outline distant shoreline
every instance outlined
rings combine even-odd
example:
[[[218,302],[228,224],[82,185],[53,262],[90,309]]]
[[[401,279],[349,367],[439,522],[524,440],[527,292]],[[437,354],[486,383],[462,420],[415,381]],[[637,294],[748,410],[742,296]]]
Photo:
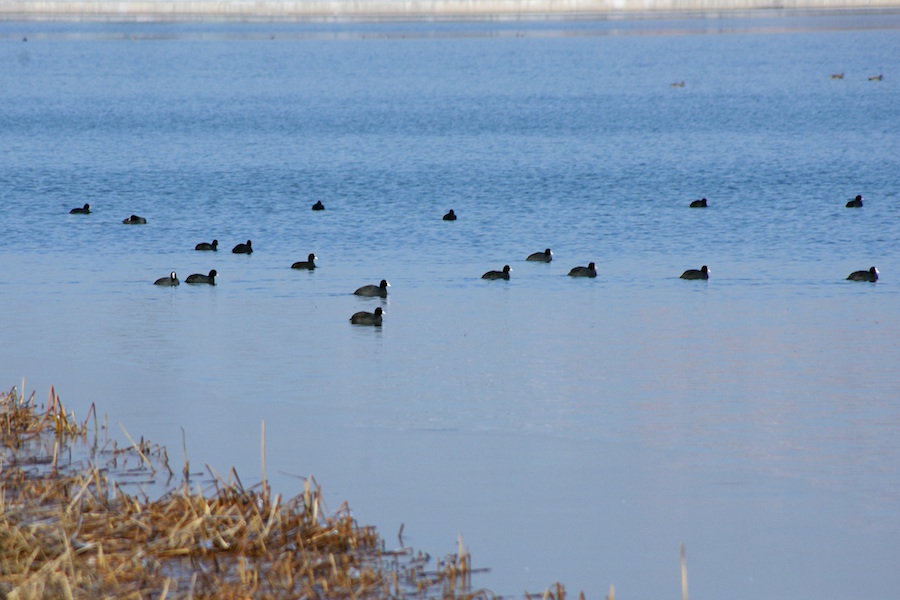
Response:
[[[837,14],[896,13],[900,8],[900,0],[740,0],[285,0],[125,0],[120,2],[111,0],[0,0],[0,21],[98,21],[121,22],[190,22],[195,21],[288,22],[376,21],[499,20],[625,18],[629,17],[744,16],[759,14]]]

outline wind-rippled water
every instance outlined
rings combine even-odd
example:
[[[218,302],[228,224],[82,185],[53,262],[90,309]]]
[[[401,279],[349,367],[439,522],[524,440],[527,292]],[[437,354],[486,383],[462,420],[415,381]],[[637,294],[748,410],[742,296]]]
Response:
[[[597,599],[614,583],[620,598],[662,598],[680,591],[679,545],[686,543],[692,598],[891,598],[900,587],[900,238],[898,196],[900,165],[900,31],[896,14],[771,19],[307,25],[0,24],[0,221],[4,234],[0,288],[0,386],[24,385],[42,396],[53,383],[66,405],[83,415],[93,401],[112,423],[165,444],[176,457],[184,428],[191,465],[235,466],[245,483],[260,478],[260,422],[266,421],[267,473],[277,492],[297,494],[303,476],[314,474],[335,506],[347,500],[361,522],[376,525],[391,545],[402,522],[405,541],[434,555],[452,553],[460,532],[477,565],[492,569],[474,582],[506,595],[541,590],[558,580]],[[220,285],[160,289],[150,283],[175,269],[181,278],[215,268]],[[380,305],[387,313],[382,329],[352,327],[348,316]],[[387,300],[356,298],[351,291],[386,277],[392,284]],[[882,274],[876,285],[844,281],[848,273],[875,265]],[[596,280],[567,278],[571,266],[597,263]],[[709,282],[683,281],[680,272],[709,264]],[[480,274],[512,265],[511,281],[481,281]],[[314,273],[289,269],[312,251],[320,257]],[[524,257],[549,246],[552,264],[527,263]],[[231,255],[230,247],[251,238],[255,253]],[[220,240],[218,253],[195,252],[196,242]],[[132,212],[148,219],[146,227],[121,225]],[[865,198],[862,210],[843,207],[857,193]],[[460,216],[453,224],[440,219],[450,207]],[[92,215],[67,214],[87,201]],[[703,195],[708,209],[687,208]]]

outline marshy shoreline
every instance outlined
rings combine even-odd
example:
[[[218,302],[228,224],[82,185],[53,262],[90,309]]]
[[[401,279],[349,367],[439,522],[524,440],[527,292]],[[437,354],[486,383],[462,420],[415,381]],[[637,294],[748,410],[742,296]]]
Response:
[[[196,597],[241,598],[351,597],[356,598],[494,598],[493,592],[471,589],[472,560],[460,536],[458,553],[436,560],[403,544],[402,529],[392,550],[372,526],[359,526],[345,503],[333,514],[325,507],[320,486],[310,476],[302,493],[290,500],[273,493],[265,482],[245,488],[233,468],[225,478],[208,465],[205,472],[193,472],[186,457],[180,474],[171,468],[167,450],[142,438],[137,441],[122,427],[128,443],[120,446],[100,422],[93,404],[83,422],[65,409],[53,388],[44,406],[14,389],[0,395],[0,561],[0,593],[4,598],[69,597],[191,598]],[[565,590],[559,583],[538,595],[544,598],[563,599]]]

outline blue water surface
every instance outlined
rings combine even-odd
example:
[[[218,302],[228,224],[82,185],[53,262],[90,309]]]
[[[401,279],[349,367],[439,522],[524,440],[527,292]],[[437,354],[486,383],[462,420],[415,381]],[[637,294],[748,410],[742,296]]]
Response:
[[[112,425],[165,444],[176,463],[184,429],[191,465],[237,470],[245,483],[261,479],[261,423],[266,422],[267,475],[274,490],[292,496],[313,473],[334,508],[346,500],[361,523],[376,525],[391,547],[402,524],[405,542],[437,556],[454,552],[460,532],[481,573],[474,583],[505,595],[539,592],[557,580],[588,597],[662,598],[680,593],[679,546],[686,544],[691,597],[749,599],[893,598],[900,587],[900,178],[900,31],[896,15],[831,14],[780,18],[373,24],[0,24],[0,333],[0,385],[46,394],[52,384],[78,416],[94,402]],[[183,278],[215,268],[219,285],[161,288],[150,284],[174,270]],[[350,326],[349,315],[380,306],[387,312],[381,329]],[[388,299],[358,299],[352,290],[384,278],[392,283]],[[847,282],[848,273],[876,265],[882,276],[876,284]],[[597,279],[568,278],[569,268],[596,262]],[[681,281],[682,270],[710,266],[710,281]],[[481,273],[510,264],[511,281],[483,281]],[[320,258],[313,273],[289,268],[312,251]],[[555,254],[550,265],[523,260],[548,246]],[[256,252],[234,256],[229,248],[249,238]],[[218,253],[195,252],[195,243],[219,239]],[[132,213],[148,218],[144,227],[121,224]],[[843,206],[858,193],[865,199],[861,210]],[[460,216],[455,223],[440,220],[450,207]],[[68,214],[88,202],[92,215]],[[710,208],[687,208],[702,196]]]

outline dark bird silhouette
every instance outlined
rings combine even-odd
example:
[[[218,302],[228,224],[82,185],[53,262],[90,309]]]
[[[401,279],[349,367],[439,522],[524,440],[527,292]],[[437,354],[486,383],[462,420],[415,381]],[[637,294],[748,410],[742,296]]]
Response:
[[[862,270],[853,272],[845,279],[853,281],[874,282],[878,281],[879,275],[878,270],[873,266],[868,270]]]
[[[679,277],[683,279],[696,280],[707,280],[709,277],[709,271],[707,266],[703,265],[699,270],[695,269],[687,269],[684,273]]]
[[[313,270],[317,267],[314,262],[317,258],[316,254],[310,253],[306,261],[299,261],[292,264],[290,268],[297,269],[302,269]]]
[[[382,326],[382,315],[385,314],[381,307],[377,307],[373,313],[362,311],[357,312],[352,315],[350,319],[350,322],[355,325],[365,325]]]
[[[588,277],[593,278],[597,276],[597,273],[594,262],[590,262],[587,266],[577,266],[571,269],[567,276],[576,277]]]
[[[169,276],[157,279],[154,283],[154,285],[165,286],[176,286],[180,283],[174,270]]]
[[[387,288],[391,286],[384,278],[379,285],[366,285],[359,288],[353,293],[356,295],[366,297],[378,297],[387,298]]]
[[[217,251],[218,241],[219,240],[215,239],[210,243],[204,242],[200,243],[195,246],[195,250],[200,251]]]
[[[528,261],[543,262],[548,263],[552,261],[552,253],[550,248],[546,248],[543,252],[536,252],[529,255],[526,259]]]
[[[189,284],[203,284],[216,285],[216,281],[217,271],[213,269],[214,270],[210,270],[208,275],[198,274],[192,274],[186,278],[185,282]]]
[[[248,239],[246,243],[237,245],[233,248],[232,252],[236,254],[251,254],[253,251],[252,247],[251,240]]]
[[[482,275],[482,279],[493,280],[509,280],[510,276],[509,274],[511,270],[509,265],[505,265],[501,271],[494,270],[486,272]]]

